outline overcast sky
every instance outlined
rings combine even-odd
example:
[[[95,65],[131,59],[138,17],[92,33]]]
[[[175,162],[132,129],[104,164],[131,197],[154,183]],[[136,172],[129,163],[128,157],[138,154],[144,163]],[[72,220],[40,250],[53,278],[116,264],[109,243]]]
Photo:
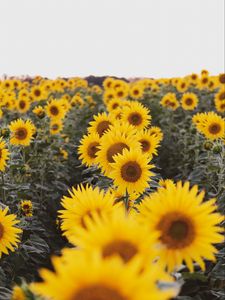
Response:
[[[0,76],[4,73],[11,75],[20,75],[24,74],[35,75],[39,74],[47,77],[66,76],[113,75],[130,77],[137,76],[148,76],[161,77],[182,76],[192,72],[199,72],[204,67],[214,74],[224,71],[224,0],[0,0]]]

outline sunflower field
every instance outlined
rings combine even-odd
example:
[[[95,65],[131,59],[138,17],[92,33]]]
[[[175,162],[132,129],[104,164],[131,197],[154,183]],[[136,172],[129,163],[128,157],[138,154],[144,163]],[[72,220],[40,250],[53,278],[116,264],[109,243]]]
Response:
[[[210,300],[225,300],[225,248],[224,237],[225,181],[225,74],[213,76],[205,69],[199,74],[191,74],[181,78],[163,78],[159,79],[145,78],[128,80],[113,77],[97,78],[58,78],[53,80],[37,76],[33,78],[5,78],[0,81],[0,300]]]

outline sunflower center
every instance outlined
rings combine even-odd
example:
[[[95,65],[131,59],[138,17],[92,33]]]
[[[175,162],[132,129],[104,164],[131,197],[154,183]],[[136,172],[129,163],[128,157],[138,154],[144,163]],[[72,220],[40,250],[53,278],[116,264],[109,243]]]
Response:
[[[136,126],[141,124],[142,122],[142,117],[139,113],[135,112],[130,114],[128,119],[129,123]]]
[[[100,137],[104,134],[105,131],[109,129],[109,126],[112,124],[108,121],[103,121],[99,123],[96,130]]]
[[[118,97],[122,97],[123,96],[123,92],[121,91],[118,92]]]
[[[69,300],[127,300],[127,297],[124,297],[120,292],[113,288],[109,287],[99,284],[93,284],[93,285],[81,288],[81,289],[76,292],[76,294]]]
[[[224,85],[225,81],[225,74],[221,74],[219,77],[220,84],[221,83],[223,83]]]
[[[208,82],[208,78],[203,78],[202,83],[205,84]]]
[[[197,79],[197,75],[193,74],[192,77],[193,80],[196,80]]]
[[[141,147],[143,152],[146,152],[150,149],[151,145],[149,141],[142,139],[141,141],[140,139]]]
[[[26,210],[30,209],[30,205],[26,204],[24,204],[23,207],[24,210]]]
[[[161,236],[160,238],[163,244],[165,244],[168,248],[173,249],[180,249],[185,247],[191,244],[193,241],[195,237],[195,233],[194,226],[191,220],[182,214],[177,212],[173,212],[168,214],[163,217],[162,218],[157,227],[157,229],[161,231]]]
[[[116,254],[120,256],[123,260],[125,263],[129,261],[136,255],[138,251],[135,245],[134,246],[131,242],[127,241],[117,240],[119,241],[114,241],[106,245],[105,246],[103,249],[103,257],[109,257]]]
[[[139,94],[139,90],[136,89],[133,91],[134,95],[138,95]]]
[[[97,142],[92,142],[88,147],[87,152],[89,157],[94,158],[96,158],[96,154],[99,149],[97,148],[99,145],[99,143]]]
[[[22,140],[26,139],[26,138],[28,134],[27,130],[28,129],[24,128],[20,127],[22,128],[18,128],[15,133],[16,138],[20,140]]]
[[[221,100],[224,100],[225,98],[225,92],[222,92],[219,96],[220,101]]]
[[[112,109],[116,109],[119,105],[118,103],[115,103],[112,105]]]
[[[138,163],[134,161],[131,161],[124,164],[121,169],[121,175],[124,180],[128,182],[134,182],[138,181],[141,176],[142,172],[142,171]]]
[[[55,131],[59,129],[59,125],[57,124],[53,124],[51,127],[52,130]]]
[[[39,89],[36,89],[34,92],[35,96],[37,96],[37,97],[41,95],[41,93]]]
[[[187,98],[185,101],[186,105],[190,105],[189,106],[193,104],[193,100],[191,98]]]
[[[209,127],[208,129],[211,134],[217,134],[221,131],[221,127],[220,124],[216,123],[212,123]]]
[[[25,108],[26,104],[25,101],[21,100],[19,104],[19,105],[21,109]]]
[[[181,88],[185,88],[186,84],[184,83],[182,83],[181,86]]]
[[[51,106],[50,109],[51,114],[55,116],[58,115],[59,111],[58,107],[54,106]]]
[[[0,240],[3,236],[4,232],[4,228],[2,224],[0,222]]]
[[[109,148],[106,155],[107,155],[107,158],[108,162],[113,163],[114,161],[113,156],[117,154],[121,154],[124,148],[125,149],[129,149],[129,147],[124,143],[116,143],[109,147]]]

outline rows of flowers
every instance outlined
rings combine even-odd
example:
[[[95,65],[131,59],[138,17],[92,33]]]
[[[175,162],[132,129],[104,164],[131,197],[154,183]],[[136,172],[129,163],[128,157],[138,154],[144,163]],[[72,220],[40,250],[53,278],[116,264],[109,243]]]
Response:
[[[111,300],[222,299],[225,279],[222,270],[224,263],[224,250],[225,167],[225,74],[211,76],[206,69],[199,74],[193,74],[180,78],[123,80],[107,76],[100,87],[81,78],[58,79],[52,80],[40,77],[22,79],[12,78],[0,80],[0,299],[23,300]]]

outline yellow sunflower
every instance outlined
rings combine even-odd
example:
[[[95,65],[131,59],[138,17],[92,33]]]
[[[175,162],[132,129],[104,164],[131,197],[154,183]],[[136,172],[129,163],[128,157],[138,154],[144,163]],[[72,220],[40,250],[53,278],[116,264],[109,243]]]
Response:
[[[0,137],[0,171],[3,172],[5,171],[6,163],[9,158],[10,153],[6,147],[6,144],[2,137]]]
[[[23,97],[24,98],[19,98],[16,102],[16,106],[17,110],[21,113],[25,113],[29,110],[30,106],[30,100],[27,96],[27,98]]]
[[[100,138],[98,134],[97,133],[94,133],[83,136],[83,137],[80,143],[80,145],[78,149],[78,153],[80,154],[79,159],[81,159],[83,164],[87,165],[85,166],[90,166],[97,163],[96,159],[98,150],[99,150],[98,147],[100,143]]]
[[[161,142],[163,138],[163,133],[160,127],[155,126],[151,126],[148,130],[149,135],[153,135],[157,137],[159,140]]]
[[[196,94],[192,93],[184,93],[181,99],[181,104],[183,109],[186,110],[193,110],[197,107],[198,103],[198,98]]]
[[[107,105],[110,101],[115,99],[117,98],[116,93],[113,89],[109,89],[105,91],[104,90],[103,98],[103,102]]]
[[[225,89],[223,88],[221,88],[215,96],[215,100],[220,101],[224,101],[225,99]]]
[[[115,159],[115,156],[122,153],[123,149],[133,149],[137,150],[140,149],[140,145],[134,135],[132,134],[129,135],[122,131],[113,129],[108,131],[108,132],[104,134],[100,141],[99,147],[99,151],[97,152],[97,156],[96,160],[99,164],[104,173],[108,176],[112,170],[112,168],[111,163],[115,162],[114,157]]]
[[[213,112],[209,112],[207,113],[199,113],[192,118],[194,119],[192,119],[195,124],[198,131],[205,135],[206,138],[213,140],[220,138],[223,138],[225,135],[225,119]]]
[[[160,103],[162,106],[167,107],[173,110],[175,110],[180,106],[175,93],[168,93],[164,95],[160,102]]]
[[[30,94],[31,98],[35,101],[45,100],[47,97],[47,92],[43,86],[36,85],[31,88],[31,92]]]
[[[40,118],[43,118],[45,115],[45,109],[41,106],[37,106],[31,111]]]
[[[78,227],[80,226],[86,229],[86,223],[89,218],[95,219],[96,215],[101,217],[104,214],[111,214],[114,210],[118,208],[118,204],[114,205],[114,199],[113,195],[109,192],[103,193],[105,192],[97,187],[93,189],[90,185],[85,187],[81,185],[76,190],[73,186],[72,191],[69,191],[70,197],[64,196],[62,200],[62,205],[65,209],[59,211],[62,222],[61,228],[64,232],[64,235],[70,240],[76,233]]]
[[[141,146],[141,149],[143,153],[148,154],[151,158],[153,155],[157,155],[157,149],[160,145],[160,140],[162,139],[156,135],[151,135],[149,132],[149,130],[144,130],[137,133],[137,137],[136,137]]]
[[[100,252],[103,258],[108,258],[115,255],[118,256],[126,263],[139,256],[143,263],[142,267],[147,263],[152,263],[157,256],[156,245],[158,236],[157,231],[153,231],[150,235],[146,227],[142,226],[133,218],[125,214],[124,208],[118,210],[111,215],[99,219],[94,222],[90,219],[87,223],[87,229],[79,228],[75,237],[72,239],[73,243],[81,249],[87,251],[96,251]]]
[[[187,81],[183,79],[179,79],[176,85],[177,90],[180,92],[184,92],[188,89],[188,85],[189,86]]]
[[[110,100],[107,104],[107,108],[108,112],[111,112],[116,109],[122,106],[123,104],[123,100],[117,99],[112,99],[114,100]]]
[[[10,143],[14,145],[16,145],[29,146],[33,137],[33,136],[36,131],[36,129],[34,125],[31,120],[27,119],[29,120],[23,121],[22,119],[18,119],[16,120],[11,122],[9,126],[11,133]]]
[[[53,99],[46,105],[46,113],[48,116],[50,118],[55,120],[56,119],[63,119],[65,115],[66,112],[63,106],[62,105],[61,101]]]
[[[139,268],[139,264],[132,262],[126,265],[117,257],[108,258],[107,260],[103,259],[95,252],[88,255],[86,253],[72,249],[67,249],[61,258],[55,257],[51,260],[54,268],[54,272],[44,269],[40,271],[40,275],[43,280],[39,283],[32,284],[31,289],[37,294],[52,300],[94,300],[98,299],[105,300],[145,300],[149,299],[160,300],[166,300],[174,296],[176,292],[174,289],[160,290],[157,285],[158,281],[163,280],[168,283],[172,283],[172,279],[167,275],[155,264],[150,268],[140,273]]]
[[[219,78],[219,83],[223,85],[225,84],[225,73],[220,73],[222,74],[219,74],[218,80]]]
[[[16,215],[12,214],[7,214],[8,212],[8,208],[4,209],[0,208],[0,259],[3,253],[4,254],[8,255],[9,254],[9,250],[13,252],[18,245],[19,241],[19,237],[18,235],[23,231],[15,226],[20,221],[16,220]]]
[[[22,200],[20,203],[20,208],[22,212],[25,216],[30,217],[33,215],[33,206],[31,201],[29,200]]]
[[[225,112],[225,100],[221,100],[223,101],[215,99],[214,101],[215,105],[217,111],[221,113]]]
[[[150,177],[154,174],[149,170],[155,166],[149,164],[150,159],[148,154],[144,154],[138,149],[124,149],[122,153],[115,156],[114,161],[111,165],[112,166],[112,170],[108,176],[114,180],[115,187],[116,185],[120,191],[125,192],[132,193],[134,192],[141,193],[149,186]]]
[[[198,192],[198,187],[195,186],[190,189],[190,185],[188,181],[184,185],[180,182],[175,185],[170,184],[147,197],[144,200],[139,206],[139,210],[138,219],[144,224],[149,226],[149,232],[158,230],[160,234],[159,240],[161,247],[160,261],[167,266],[169,271],[173,271],[177,267],[184,261],[191,272],[194,270],[193,263],[195,260],[204,271],[205,267],[203,258],[215,261],[215,254],[218,250],[212,244],[223,242],[223,236],[220,234],[223,229],[217,225],[225,219],[218,213],[214,212],[218,207],[215,205],[216,199],[212,199],[208,201],[203,202],[204,192]]]
[[[109,126],[113,124],[113,120],[112,117],[111,117],[104,112],[105,113],[99,113],[99,114],[94,116],[94,121],[91,121],[88,130],[89,133],[96,133],[101,137],[103,136],[105,132],[109,129]]]
[[[141,99],[139,98],[143,97],[144,91],[143,87],[139,84],[135,84],[131,86],[129,92],[130,96],[135,99]]]
[[[52,119],[52,121],[50,123],[50,134],[53,135],[59,134],[63,129],[63,123],[61,119]]]
[[[150,111],[140,103],[135,101],[136,102],[130,102],[130,107],[127,106],[123,109],[121,117],[121,121],[126,122],[138,129],[143,129],[149,126],[150,124],[151,118]]]

